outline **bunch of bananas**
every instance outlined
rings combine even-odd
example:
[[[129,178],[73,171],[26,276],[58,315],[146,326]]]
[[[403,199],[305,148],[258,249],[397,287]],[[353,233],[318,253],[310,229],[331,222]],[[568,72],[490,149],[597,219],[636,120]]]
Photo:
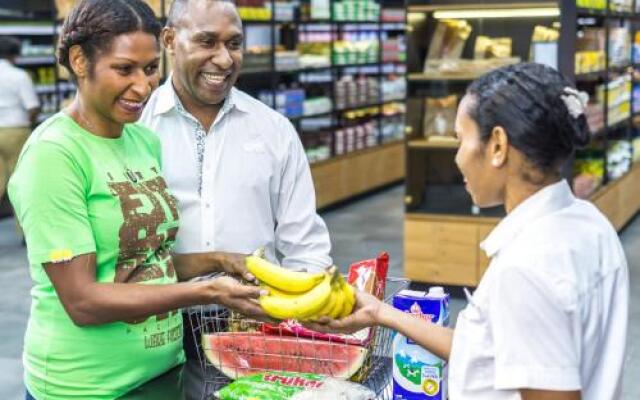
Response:
[[[328,316],[334,318],[342,318],[351,314],[355,301],[355,295],[353,287],[346,282],[335,266],[318,273],[311,273],[292,271],[273,264],[256,255],[247,257],[246,263],[249,271],[260,281],[261,286],[267,290],[270,294],[260,297],[259,301],[261,306],[268,315],[276,319],[295,319],[300,321],[313,320],[323,316]]]

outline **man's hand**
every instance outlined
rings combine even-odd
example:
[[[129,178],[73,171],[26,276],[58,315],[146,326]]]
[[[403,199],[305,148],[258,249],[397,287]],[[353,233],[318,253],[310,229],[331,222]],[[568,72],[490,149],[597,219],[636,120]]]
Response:
[[[207,252],[203,253],[173,253],[172,256],[179,281],[187,281],[194,278],[217,272],[225,272],[232,275],[240,276],[251,282],[255,281],[255,277],[249,273],[245,263],[246,255],[237,253],[219,252]]]
[[[240,276],[246,280],[254,283],[256,280],[255,276],[248,271],[246,264],[247,255],[237,253],[215,252],[220,271],[232,275]]]
[[[249,285],[244,285],[232,277],[224,276],[212,280],[203,282],[209,292],[212,302],[219,304],[250,318],[267,322],[273,322],[260,306],[257,299],[264,293],[264,290],[257,286]]]
[[[328,333],[346,333],[348,334],[356,332],[364,328],[378,325],[382,314],[386,305],[376,297],[370,294],[362,292],[356,292],[356,303],[352,314],[339,320],[332,319],[328,317],[322,317],[315,323],[305,321],[304,325],[316,331]]]

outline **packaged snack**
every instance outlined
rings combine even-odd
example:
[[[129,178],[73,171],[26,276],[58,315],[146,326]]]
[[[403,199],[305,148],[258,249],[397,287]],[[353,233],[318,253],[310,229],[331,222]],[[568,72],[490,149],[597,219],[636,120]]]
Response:
[[[375,393],[361,385],[346,381],[327,377],[322,375],[280,372],[269,372],[244,377],[237,380],[221,389],[214,394],[214,399],[225,400],[324,400],[328,399],[337,400],[371,400],[375,399]]]
[[[293,395],[306,389],[321,386],[326,378],[322,375],[312,374],[280,372],[269,372],[242,377],[236,380],[218,391],[214,395],[214,399],[225,400],[283,400],[290,399]]]

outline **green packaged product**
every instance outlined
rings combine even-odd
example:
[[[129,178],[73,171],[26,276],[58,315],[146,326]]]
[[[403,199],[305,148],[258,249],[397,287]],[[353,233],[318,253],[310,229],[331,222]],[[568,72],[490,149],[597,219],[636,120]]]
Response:
[[[274,372],[268,372],[240,378],[216,392],[214,398],[221,400],[280,400],[289,399],[297,393],[307,389],[321,387],[326,377],[321,375],[302,373]]]

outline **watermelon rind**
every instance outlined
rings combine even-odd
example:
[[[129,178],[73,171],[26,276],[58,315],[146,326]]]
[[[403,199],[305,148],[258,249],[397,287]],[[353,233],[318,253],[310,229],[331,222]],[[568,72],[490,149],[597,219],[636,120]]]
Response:
[[[202,348],[208,362],[231,379],[269,371],[278,371],[308,373],[314,373],[342,379],[350,379],[362,366],[368,353],[368,349],[362,346],[293,337],[269,335],[258,332],[222,332],[224,333],[202,334]]]

